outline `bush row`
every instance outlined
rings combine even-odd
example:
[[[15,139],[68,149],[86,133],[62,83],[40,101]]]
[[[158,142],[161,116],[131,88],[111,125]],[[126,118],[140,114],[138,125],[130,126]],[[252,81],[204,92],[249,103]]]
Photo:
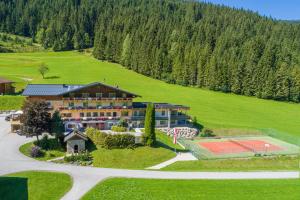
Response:
[[[100,132],[99,130],[93,128],[89,128],[87,129],[86,130],[86,134],[89,139],[96,145],[100,146],[107,149],[127,148],[134,148],[135,144],[135,136],[128,134],[116,134],[112,135]]]

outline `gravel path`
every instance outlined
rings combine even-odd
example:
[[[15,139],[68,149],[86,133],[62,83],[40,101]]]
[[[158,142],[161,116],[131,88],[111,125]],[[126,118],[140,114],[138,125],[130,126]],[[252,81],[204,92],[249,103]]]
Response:
[[[68,200],[74,200],[78,199],[88,191],[100,181],[109,177],[120,177],[143,178],[172,179],[264,179],[299,178],[299,172],[169,172],[141,170],[112,169],[106,168],[85,167],[59,164],[48,162],[37,161],[21,154],[18,149],[20,145],[33,140],[32,138],[28,138],[15,134],[9,133],[9,123],[5,122],[1,116],[0,121],[0,175],[2,175],[22,171],[32,170],[51,171],[65,172],[72,176],[73,180],[73,188],[61,199]]]

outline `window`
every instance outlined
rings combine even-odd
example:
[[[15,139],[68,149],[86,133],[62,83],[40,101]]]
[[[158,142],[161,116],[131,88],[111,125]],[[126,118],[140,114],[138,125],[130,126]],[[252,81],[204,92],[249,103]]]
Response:
[[[69,107],[74,107],[74,102],[69,102]]]
[[[122,97],[125,98],[127,97],[126,93],[122,93]]]
[[[83,102],[83,107],[86,108],[88,107],[88,102]]]
[[[106,114],[104,112],[100,112],[100,116],[102,117]]]
[[[96,97],[98,98],[102,98],[102,93],[96,93]]]
[[[174,125],[176,125],[176,120],[171,120],[171,124]]]
[[[166,112],[164,109],[161,113],[162,116],[165,116]]]
[[[116,97],[116,93],[109,93],[109,98],[115,98]]]
[[[106,115],[106,116],[110,117],[111,116],[111,112],[107,112]]]
[[[51,103],[52,102],[48,101],[46,103],[49,109],[51,107]]]
[[[101,102],[97,102],[96,106],[98,107],[96,108],[101,108],[102,107],[102,103]]]
[[[139,116],[139,112],[138,111],[134,111],[134,116]]]
[[[160,123],[160,125],[166,125],[167,123],[167,121],[163,120],[161,120]]]
[[[75,93],[71,93],[69,94],[70,98],[74,98],[75,97]]]
[[[129,115],[128,111],[122,111],[121,114],[123,116],[128,116]]]
[[[88,98],[89,97],[89,93],[82,93],[82,97],[84,98]]]
[[[72,117],[72,114],[70,113],[63,113],[62,116],[65,117]]]
[[[126,107],[128,106],[128,103],[127,102],[123,102],[123,106]]]
[[[98,112],[93,112],[93,117],[98,117]]]
[[[80,113],[80,117],[84,117],[84,113]]]
[[[87,117],[91,117],[91,113],[89,112],[87,112],[86,115]]]
[[[176,110],[172,110],[174,111],[171,111],[171,115],[176,116],[177,115],[177,111]]]
[[[113,112],[113,117],[116,117],[117,116],[117,112]]]

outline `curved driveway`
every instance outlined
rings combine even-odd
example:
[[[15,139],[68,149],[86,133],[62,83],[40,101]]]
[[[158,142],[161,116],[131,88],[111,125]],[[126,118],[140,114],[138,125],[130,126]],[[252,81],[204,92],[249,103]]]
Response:
[[[137,170],[116,169],[85,167],[60,164],[54,164],[56,163],[37,161],[25,156],[19,152],[18,148],[21,145],[32,140],[32,138],[28,138],[9,133],[9,123],[4,122],[4,118],[0,117],[0,175],[21,171],[36,170],[55,171],[68,173],[73,179],[73,188],[61,199],[70,200],[78,199],[100,181],[109,177],[120,177],[143,178],[175,179],[261,179],[299,178],[299,172],[163,172],[159,171]]]

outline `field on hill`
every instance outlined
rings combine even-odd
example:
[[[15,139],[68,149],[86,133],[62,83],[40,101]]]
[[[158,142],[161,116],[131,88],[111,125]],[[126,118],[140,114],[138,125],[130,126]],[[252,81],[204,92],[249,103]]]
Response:
[[[31,38],[20,36],[15,35],[6,33],[1,33],[0,31],[0,53],[17,52],[32,52],[41,51],[45,49],[40,45],[36,43],[33,42]]]
[[[141,95],[143,97],[136,100],[143,101],[166,102],[186,105],[191,107],[189,114],[192,116],[196,116],[201,124],[208,127],[243,128],[272,128],[295,135],[300,135],[300,104],[278,102],[265,100],[249,97],[220,93],[202,89],[168,84],[161,81],[150,78],[128,70],[117,64],[99,61],[86,54],[75,52],[43,52],[41,53],[18,53],[0,54],[0,74],[5,77],[17,81],[17,88],[21,89],[27,82],[38,83],[89,83],[95,81],[104,82],[108,84],[117,85],[122,88]],[[44,62],[51,69],[44,80],[37,70],[38,66]]]
[[[163,199],[170,200],[197,200],[201,199],[218,200],[255,200],[259,199],[266,200],[280,200],[285,199],[294,200],[299,199],[300,194],[299,189],[300,183],[299,179],[291,180],[284,179],[282,180],[161,180],[114,178],[115,179],[110,179],[100,183],[90,191],[82,198],[83,200],[102,199],[119,200],[117,199],[128,200],[138,200],[142,199],[153,200],[159,200]]]

